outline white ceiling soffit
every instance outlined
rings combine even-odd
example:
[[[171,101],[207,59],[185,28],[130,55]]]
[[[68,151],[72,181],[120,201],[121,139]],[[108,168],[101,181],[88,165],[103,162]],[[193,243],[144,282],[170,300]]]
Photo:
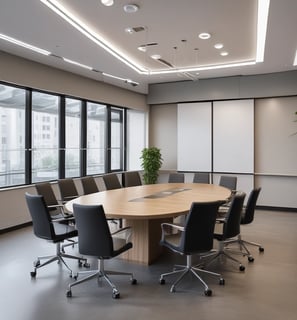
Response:
[[[297,39],[290,35],[291,30],[297,30],[297,1],[293,0],[252,0],[174,0],[150,1],[138,0],[132,1],[115,0],[112,6],[105,6],[98,0],[46,0],[34,1],[4,0],[5,4],[1,3],[0,18],[0,50],[1,50],[101,81],[127,88],[134,91],[147,93],[149,83],[154,83],[202,79],[216,77],[276,72],[297,69],[293,64],[297,46]],[[128,13],[123,10],[124,4],[136,4],[139,10],[134,13]],[[199,39],[199,33],[210,33],[210,39]],[[9,40],[11,38],[21,42],[12,44]],[[218,49],[214,45],[222,44]],[[287,45],[279,48],[279,44]]]

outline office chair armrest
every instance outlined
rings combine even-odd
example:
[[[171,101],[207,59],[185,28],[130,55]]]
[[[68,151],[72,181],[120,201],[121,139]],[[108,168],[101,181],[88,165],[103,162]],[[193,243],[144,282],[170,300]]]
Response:
[[[178,231],[182,232],[184,231],[184,227],[180,225],[168,223],[162,223],[161,226],[162,230],[162,234],[172,234],[177,232]]]
[[[74,222],[75,220],[74,216],[70,216],[68,217],[57,218],[52,221],[54,222]]]
[[[113,238],[114,236],[118,238],[121,238],[126,240],[126,242],[129,242],[131,239],[132,232],[132,228],[130,227],[126,227],[119,229],[115,231],[112,233],[111,234]]]

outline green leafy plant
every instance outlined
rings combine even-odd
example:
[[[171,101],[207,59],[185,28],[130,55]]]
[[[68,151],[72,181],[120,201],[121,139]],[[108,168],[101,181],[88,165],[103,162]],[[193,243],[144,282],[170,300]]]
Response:
[[[159,173],[159,168],[160,170],[163,160],[161,154],[160,149],[159,149],[155,147],[151,147],[149,148],[144,148],[142,151],[141,159],[142,161],[141,165],[144,171],[143,178],[145,184],[155,184],[157,181]]]

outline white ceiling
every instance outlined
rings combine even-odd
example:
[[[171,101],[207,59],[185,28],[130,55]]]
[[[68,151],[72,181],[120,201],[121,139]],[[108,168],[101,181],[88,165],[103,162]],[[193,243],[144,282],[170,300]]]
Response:
[[[103,6],[100,0],[59,0],[60,3],[98,34],[104,37],[113,46],[145,68],[156,71],[190,67],[229,64],[254,60],[256,55],[257,23],[257,0],[114,0],[114,5],[110,7]],[[266,40],[264,62],[246,66],[199,71],[199,75],[194,72],[157,75],[142,75],[118,60],[93,42],[38,0],[0,0],[0,33],[49,51],[55,56],[45,56],[0,39],[0,50],[91,78],[142,93],[148,93],[148,84],[177,81],[194,81],[201,79],[240,75],[249,75],[285,71],[297,69],[293,64],[297,46],[297,0],[270,0],[270,4]],[[100,72],[88,70],[68,63],[58,57],[64,57],[91,67]],[[122,6],[133,3],[138,5],[139,9],[137,13],[125,13]],[[104,76],[101,72],[137,82],[139,85],[135,86],[120,80]],[[150,54],[160,54],[161,58],[173,66],[169,67],[151,58]],[[124,31],[128,27],[143,27],[144,30],[130,34]],[[200,40],[198,34],[202,32],[209,32],[211,36],[210,40]],[[150,43],[158,44],[148,47],[146,53],[139,51],[137,47]],[[220,41],[225,45],[221,51],[212,46]],[[219,53],[223,50],[229,51],[229,55],[223,58]]]

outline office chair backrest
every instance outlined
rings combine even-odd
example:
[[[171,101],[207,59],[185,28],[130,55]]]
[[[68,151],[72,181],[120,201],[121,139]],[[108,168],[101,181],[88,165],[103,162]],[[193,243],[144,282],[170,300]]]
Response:
[[[200,172],[196,172],[198,173],[195,173],[193,179],[193,183],[202,183],[209,184],[210,182],[209,173]]]
[[[225,239],[234,237],[240,234],[240,228],[241,214],[245,197],[247,195],[243,192],[238,192],[232,198],[228,212],[226,214],[226,222],[224,223],[223,234],[223,238],[226,238]]]
[[[219,185],[227,188],[231,190],[236,190],[237,188],[237,177],[231,176],[221,176],[220,178]]]
[[[102,205],[92,205],[94,206],[87,205],[73,204],[74,215],[76,223],[76,227],[78,231],[79,247],[79,252],[84,255],[88,255],[100,257],[105,258],[111,257],[113,253],[113,243],[109,227],[106,218],[104,210]]]
[[[121,184],[118,178],[117,174],[106,174],[108,175],[103,175],[103,179],[105,184],[106,190],[109,190],[118,189],[122,188]]]
[[[192,254],[196,252],[203,252],[211,250],[213,246],[213,238],[214,230],[218,209],[221,204],[220,200],[213,202],[208,202],[200,203],[196,202],[192,203],[189,213],[186,218],[185,226],[185,230],[182,235],[180,246],[182,250],[185,254]]]
[[[65,178],[67,179],[62,179],[58,180],[59,189],[60,189],[61,198],[64,202],[75,198],[78,197],[78,192],[75,185],[74,181],[70,178]]]
[[[251,191],[245,208],[244,209],[244,213],[241,218],[241,224],[247,224],[251,223],[254,219],[254,214],[257,202],[261,188],[256,188]]]
[[[33,230],[35,235],[40,238],[48,240],[52,240],[55,235],[54,229],[51,220],[50,215],[45,202],[43,196],[39,195],[32,195],[28,193],[25,193],[25,196],[30,215],[31,215],[33,226]]]
[[[93,193],[99,192],[99,190],[95,180],[92,176],[85,176],[87,177],[82,177],[81,180],[82,185],[83,189],[85,195]]]
[[[52,206],[59,205],[51,185],[49,182],[41,182],[43,183],[39,183],[35,184],[35,187],[38,194],[43,196],[45,202],[47,207]],[[55,207],[48,208],[48,209],[51,215],[53,215],[56,213],[60,213],[60,211]]]
[[[168,182],[171,183],[184,183],[184,174],[182,173],[170,173],[169,175]]]
[[[125,187],[129,187],[142,185],[141,179],[139,174],[140,173],[136,171],[126,172],[124,174],[124,183]]]

